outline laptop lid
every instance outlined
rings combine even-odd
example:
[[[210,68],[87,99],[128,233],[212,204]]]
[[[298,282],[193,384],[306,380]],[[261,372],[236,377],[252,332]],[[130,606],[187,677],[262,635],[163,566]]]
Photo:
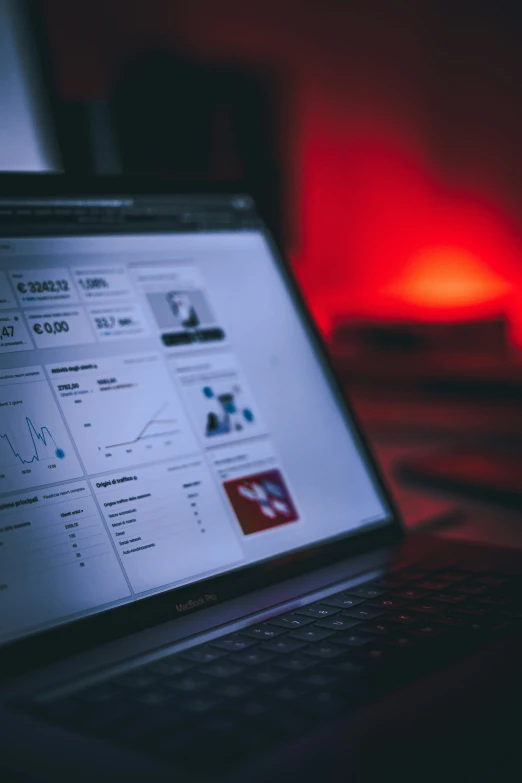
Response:
[[[164,194],[97,185],[98,193],[70,189],[62,179],[12,180],[16,192],[0,198],[0,649],[26,642],[68,649],[71,628],[78,645],[101,638],[125,616],[128,630],[171,617],[245,590],[264,577],[283,578],[296,563],[309,567],[321,557],[338,557],[355,550],[360,541],[371,543],[400,534],[396,514],[361,434],[339,390],[299,296],[248,194]]]

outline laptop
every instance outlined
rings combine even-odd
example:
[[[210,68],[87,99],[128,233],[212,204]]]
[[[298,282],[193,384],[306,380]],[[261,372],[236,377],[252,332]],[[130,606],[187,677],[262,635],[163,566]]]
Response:
[[[444,761],[444,774],[471,768],[466,735],[479,771],[488,774],[487,757],[501,713],[509,727],[520,656],[519,628],[522,609],[521,556],[424,535],[407,535],[362,431],[335,378],[297,287],[247,193],[169,193],[159,184],[142,187],[114,182],[70,186],[65,180],[45,176],[4,178],[0,203],[0,762],[4,780],[240,780],[375,779],[384,772],[429,776]],[[492,673],[508,678],[499,685]]]

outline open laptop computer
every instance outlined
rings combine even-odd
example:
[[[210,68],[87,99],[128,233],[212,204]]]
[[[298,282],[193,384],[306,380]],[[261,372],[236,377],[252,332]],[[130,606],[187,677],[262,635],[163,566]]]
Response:
[[[417,777],[436,770],[449,712],[459,717],[454,763],[468,730],[474,757],[483,766],[480,726],[491,741],[499,713],[481,711],[477,725],[459,709],[485,703],[489,670],[506,672],[510,654],[518,670],[517,632],[522,605],[521,557],[419,536],[407,536],[361,431],[340,390],[293,281],[247,195],[169,195],[111,185],[70,189],[57,178],[4,178],[0,206],[0,760],[4,780],[261,779],[374,779],[378,769],[406,772],[406,760]],[[415,723],[431,710],[427,746],[420,745]],[[509,707],[498,683],[489,698],[501,697],[505,718]],[[437,749],[432,759],[419,748]]]

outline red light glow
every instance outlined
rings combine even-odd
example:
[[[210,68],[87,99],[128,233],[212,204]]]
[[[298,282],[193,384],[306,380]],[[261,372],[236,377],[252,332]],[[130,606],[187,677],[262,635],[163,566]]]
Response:
[[[433,321],[460,320],[505,312],[516,325],[520,320],[519,309],[514,304],[514,296],[522,281],[519,259],[522,255],[522,240],[507,214],[476,196],[443,186],[421,154],[406,152],[407,145],[393,140],[393,131],[380,141],[368,133],[325,136],[324,125],[305,135],[303,147],[302,246],[294,264],[315,317],[324,333],[328,335],[336,319],[352,315],[386,320],[410,318]]]
[[[496,303],[503,300],[510,290],[511,286],[473,254],[459,248],[447,247],[425,248],[405,264],[404,270],[393,284],[381,292],[385,296],[392,296],[412,305],[429,308],[463,308]]]

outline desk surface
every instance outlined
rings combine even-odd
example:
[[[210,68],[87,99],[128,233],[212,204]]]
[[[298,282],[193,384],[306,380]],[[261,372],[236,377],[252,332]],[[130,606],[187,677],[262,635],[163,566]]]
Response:
[[[500,411],[499,418],[492,419],[492,403],[488,402],[466,409],[465,400],[451,404],[444,400],[425,399],[420,395],[413,401],[372,398],[351,389],[350,398],[368,435],[378,461],[388,481],[408,528],[415,529],[428,517],[436,517],[457,509],[461,517],[458,523],[433,528],[437,535],[513,548],[522,549],[522,513],[508,510],[494,504],[469,499],[457,493],[413,488],[398,480],[393,469],[397,462],[432,452],[437,449],[453,445],[482,443],[504,438],[509,429],[510,420],[521,426],[522,415],[518,421],[516,409]],[[464,417],[459,416],[459,409],[466,413]],[[441,427],[443,421],[447,426]]]

